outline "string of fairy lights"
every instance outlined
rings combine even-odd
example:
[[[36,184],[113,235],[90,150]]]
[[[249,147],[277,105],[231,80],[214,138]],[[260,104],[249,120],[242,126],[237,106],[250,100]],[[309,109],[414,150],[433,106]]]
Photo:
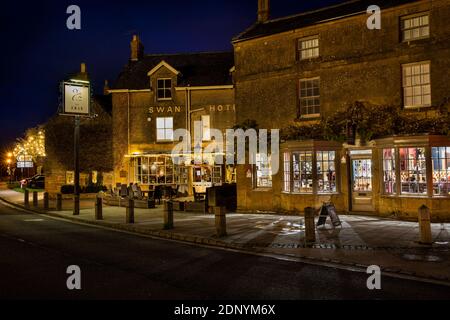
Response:
[[[13,154],[16,159],[20,156],[30,156],[34,160],[39,157],[46,157],[45,146],[45,134],[44,130],[31,130],[26,133],[25,138],[20,138],[15,145],[13,152]]]

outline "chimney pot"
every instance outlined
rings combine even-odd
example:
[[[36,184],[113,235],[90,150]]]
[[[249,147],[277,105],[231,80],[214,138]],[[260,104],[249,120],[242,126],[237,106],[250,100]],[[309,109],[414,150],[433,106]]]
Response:
[[[81,72],[82,73],[86,73],[86,64],[85,63],[81,63],[80,73]]]

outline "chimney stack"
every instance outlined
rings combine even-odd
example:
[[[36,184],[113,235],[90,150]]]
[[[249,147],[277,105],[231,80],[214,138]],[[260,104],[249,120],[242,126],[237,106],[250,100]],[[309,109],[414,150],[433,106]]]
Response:
[[[109,84],[108,80],[105,80],[104,82],[103,93],[104,95],[108,95],[109,93]]]
[[[270,10],[270,0],[258,0],[258,21],[259,23],[263,23],[269,20]]]
[[[132,40],[130,44],[131,48],[131,61],[139,61],[144,55],[144,47],[139,38],[138,35],[133,35],[133,36]]]
[[[80,69],[80,73],[84,74],[85,72],[86,74],[86,64],[85,63],[81,63]]]

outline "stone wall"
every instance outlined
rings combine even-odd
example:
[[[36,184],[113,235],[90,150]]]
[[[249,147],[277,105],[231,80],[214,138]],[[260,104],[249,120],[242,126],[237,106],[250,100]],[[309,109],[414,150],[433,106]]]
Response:
[[[403,111],[428,117],[436,115],[435,111],[450,95],[448,72],[450,68],[450,29],[447,24],[450,19],[450,2],[442,0],[434,1],[427,0],[400,6],[382,11],[382,30],[370,30],[365,26],[368,15],[364,14],[338,19],[283,33],[233,43],[235,52],[236,122],[241,123],[248,119],[255,120],[261,129],[284,128],[291,124],[309,124],[313,121],[320,121],[320,118],[309,119],[299,117],[299,79],[320,77],[320,100],[321,116],[325,117],[357,101],[364,101],[377,105],[403,106],[402,71],[403,64],[425,61],[431,61],[431,83],[432,107]],[[247,178],[248,166],[238,166],[238,209],[242,211],[254,211],[259,210],[296,213],[308,206],[318,207],[324,200],[332,200],[340,212],[349,210],[349,173],[345,165],[341,163],[340,192],[329,199],[323,196],[282,194],[281,172],[273,177],[272,189],[254,189],[251,178]],[[417,208],[425,203],[433,209],[433,219],[450,218],[450,199],[417,199],[402,197],[393,198],[381,195],[381,162],[379,152],[374,149],[373,158],[374,215],[396,215],[406,218],[417,217]],[[430,38],[404,43],[400,41],[400,17],[426,11],[430,12]],[[320,43],[320,57],[312,60],[299,60],[296,51],[298,39],[318,35]],[[339,156],[343,156],[349,151],[342,146]]]

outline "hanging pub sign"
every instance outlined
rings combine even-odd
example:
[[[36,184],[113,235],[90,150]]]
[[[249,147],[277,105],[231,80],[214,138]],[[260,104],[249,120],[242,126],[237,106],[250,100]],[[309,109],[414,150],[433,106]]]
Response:
[[[91,112],[91,90],[89,81],[75,80],[71,80],[69,81],[65,81],[61,83],[61,107],[60,114],[64,115],[85,116],[90,116]]]

